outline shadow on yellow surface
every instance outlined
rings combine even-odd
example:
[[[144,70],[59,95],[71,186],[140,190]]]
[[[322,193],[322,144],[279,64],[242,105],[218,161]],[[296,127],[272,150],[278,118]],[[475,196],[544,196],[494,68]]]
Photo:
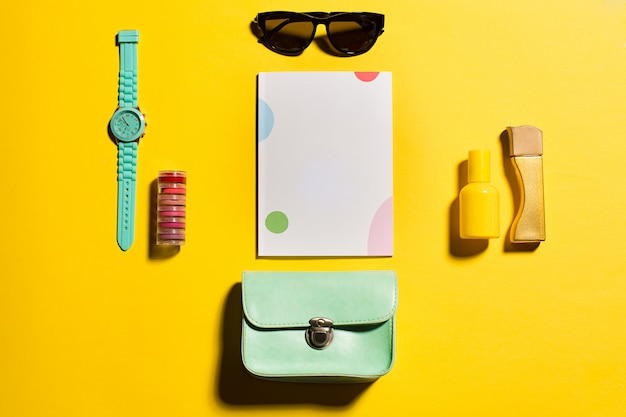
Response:
[[[231,289],[224,304],[222,328],[222,347],[218,378],[216,385],[218,398],[226,404],[244,406],[254,405],[289,404],[312,404],[336,407],[343,407],[351,405],[372,383],[336,384],[290,383],[269,381],[258,379],[247,373],[241,361],[241,353],[242,304],[241,299],[242,295],[241,284],[237,283]]]

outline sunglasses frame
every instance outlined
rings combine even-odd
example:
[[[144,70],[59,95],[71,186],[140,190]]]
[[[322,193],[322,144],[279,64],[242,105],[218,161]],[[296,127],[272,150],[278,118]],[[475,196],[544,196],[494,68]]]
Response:
[[[347,56],[354,56],[362,54],[370,50],[376,42],[378,38],[384,31],[384,15],[379,13],[365,12],[305,12],[274,11],[258,13],[254,21],[257,25],[263,36],[258,40],[273,51],[283,55],[294,56],[300,55],[311,43],[315,37],[317,26],[321,24],[325,26],[327,38],[332,46],[338,51]],[[330,30],[330,23],[338,21],[350,21],[352,20],[338,19],[348,17],[347,15],[366,16],[376,24],[377,30],[370,44],[365,48],[355,51],[345,51],[345,48],[339,48],[333,41],[333,37]],[[289,18],[297,15],[298,19],[297,22],[310,22],[314,25],[310,37],[306,42],[301,49],[294,51],[288,51],[280,48],[272,44],[269,40],[272,34],[266,27],[266,20],[273,18]],[[272,31],[280,30],[284,25],[279,25],[278,29]]]

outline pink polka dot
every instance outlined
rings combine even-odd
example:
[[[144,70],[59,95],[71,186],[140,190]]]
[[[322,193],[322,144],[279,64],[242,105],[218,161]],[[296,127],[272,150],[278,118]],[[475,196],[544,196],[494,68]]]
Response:
[[[364,82],[370,82],[377,78],[379,74],[379,72],[355,72],[356,77],[360,80]]]
[[[368,243],[368,255],[373,256],[389,256],[393,255],[393,198],[391,197],[382,203],[371,222]]]

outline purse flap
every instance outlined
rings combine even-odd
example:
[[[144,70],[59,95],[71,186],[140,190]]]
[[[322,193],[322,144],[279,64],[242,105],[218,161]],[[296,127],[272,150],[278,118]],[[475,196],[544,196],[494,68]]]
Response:
[[[244,272],[242,280],[242,294],[244,315],[251,324],[260,328],[305,328],[309,326],[309,320],[315,317],[323,317],[331,319],[334,326],[372,325],[385,322],[394,316],[397,305],[397,279],[394,271],[351,271],[347,272]]]

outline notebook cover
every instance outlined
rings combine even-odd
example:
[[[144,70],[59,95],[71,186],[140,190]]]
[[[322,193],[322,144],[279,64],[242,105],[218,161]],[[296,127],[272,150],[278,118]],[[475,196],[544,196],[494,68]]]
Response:
[[[390,72],[370,73],[340,72],[267,72],[258,74],[257,144],[258,204],[257,210],[258,256],[393,256],[392,116],[392,78]]]

